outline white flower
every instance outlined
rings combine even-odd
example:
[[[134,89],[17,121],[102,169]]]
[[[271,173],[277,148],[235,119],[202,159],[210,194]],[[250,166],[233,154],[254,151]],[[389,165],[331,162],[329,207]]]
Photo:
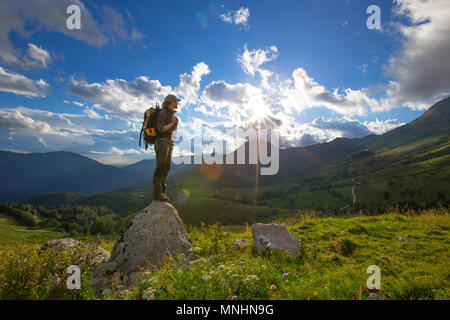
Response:
[[[206,275],[203,275],[202,279],[205,281],[207,281],[211,280],[211,276],[204,274]]]
[[[143,292],[142,297],[144,300],[153,300],[155,299],[154,295],[155,289],[151,287],[148,288]]]
[[[260,279],[255,275],[248,275],[246,279],[243,281],[256,280],[256,281]]]

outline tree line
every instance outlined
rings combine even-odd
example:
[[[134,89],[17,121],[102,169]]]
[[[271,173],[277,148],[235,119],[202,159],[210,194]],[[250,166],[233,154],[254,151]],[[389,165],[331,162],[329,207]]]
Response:
[[[127,219],[119,216],[115,212],[104,206],[97,206],[63,205],[56,207],[47,208],[41,205],[35,206],[28,204],[4,203],[0,203],[0,212],[5,214],[11,217],[20,224],[30,227],[36,227],[54,230],[63,231],[72,235],[109,234],[118,232]]]

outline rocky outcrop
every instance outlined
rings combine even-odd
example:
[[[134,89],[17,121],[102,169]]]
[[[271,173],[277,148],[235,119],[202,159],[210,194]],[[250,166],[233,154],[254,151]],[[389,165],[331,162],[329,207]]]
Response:
[[[286,251],[293,256],[298,255],[300,250],[300,245],[296,237],[289,232],[284,224],[279,225],[275,224],[266,224],[256,223],[251,226],[255,249],[258,254],[270,248],[271,250]]]
[[[186,261],[191,260],[194,256],[192,252],[192,244],[187,234],[183,223],[176,209],[169,203],[165,202],[153,201],[149,206],[145,208],[134,218],[130,224],[121,231],[116,239],[109,262],[98,267],[94,271],[92,281],[94,288],[101,289],[107,285],[109,276],[117,272],[128,274],[134,273],[142,268],[157,268],[167,261],[180,254],[184,255]]]
[[[70,238],[66,238],[62,239],[52,240],[46,242],[38,251],[38,253],[51,249],[55,254],[57,264],[64,265],[68,256],[80,267],[85,266],[96,266],[110,259],[110,253],[104,249],[93,244],[81,242]]]
[[[191,242],[185,230],[184,225],[176,209],[170,204],[166,202],[154,201],[136,216],[128,227],[121,231],[117,238],[111,254],[111,261],[117,262],[117,267],[122,271],[135,271],[138,267],[157,266],[161,265],[165,255],[174,255],[181,253],[188,255],[192,246]]]
[[[67,267],[70,265],[76,265],[82,269],[85,268],[95,267],[109,260],[110,258],[110,253],[102,248],[90,243],[86,243],[69,238],[53,240],[48,241],[37,250],[38,254],[41,255],[45,253],[50,253],[53,257],[52,263],[54,263],[55,271],[50,280],[50,295],[58,296],[58,293],[64,292],[64,294],[67,294],[67,286],[66,281],[68,276],[67,271]]]

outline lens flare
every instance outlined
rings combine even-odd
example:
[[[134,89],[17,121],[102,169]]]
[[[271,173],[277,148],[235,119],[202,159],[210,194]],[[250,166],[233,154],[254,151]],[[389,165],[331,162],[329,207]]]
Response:
[[[182,190],[184,195],[185,195],[186,199],[189,199],[191,195],[190,191],[186,188],[182,188],[184,189]]]
[[[200,23],[202,24],[203,28],[207,28],[208,26],[208,19],[207,15],[203,12],[201,11],[197,11],[196,14],[196,16]]]

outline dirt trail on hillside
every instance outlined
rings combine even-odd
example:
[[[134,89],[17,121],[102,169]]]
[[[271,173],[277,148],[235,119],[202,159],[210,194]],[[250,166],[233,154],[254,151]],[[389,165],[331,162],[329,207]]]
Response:
[[[2,224],[0,224],[0,227],[2,227],[9,230],[13,231],[30,232],[44,232],[55,233],[59,234],[66,235],[66,234],[59,232],[55,231],[43,230],[27,230],[12,228],[6,225]]]

